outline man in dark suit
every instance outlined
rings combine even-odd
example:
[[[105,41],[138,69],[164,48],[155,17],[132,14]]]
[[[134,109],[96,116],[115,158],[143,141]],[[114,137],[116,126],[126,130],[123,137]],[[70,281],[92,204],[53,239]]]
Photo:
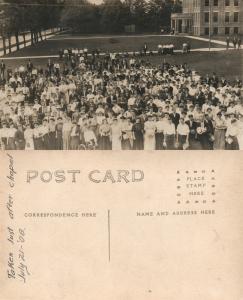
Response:
[[[237,45],[237,37],[235,36],[234,35],[233,39],[232,43],[233,42],[234,49],[236,49]]]
[[[237,42],[238,46],[238,50],[242,49],[241,48],[241,44],[242,42],[240,37],[239,37]]]
[[[201,108],[203,104],[204,104],[205,100],[205,95],[202,90],[202,88],[203,87],[199,86],[199,89],[195,96],[193,104],[195,105],[197,102]]]
[[[6,66],[5,64],[2,59],[0,66],[0,72],[1,80],[4,79],[5,75],[5,72]]]
[[[213,148],[213,143],[212,138],[214,129],[213,128],[213,124],[211,120],[209,119],[208,115],[204,115],[206,116],[202,116],[200,120],[197,125],[197,132],[198,140],[200,141],[202,149],[205,150],[212,150]]]
[[[145,43],[143,47],[143,51],[145,56],[146,56],[148,49],[148,47],[146,43]]]
[[[32,72],[33,68],[33,64],[29,58],[29,60],[27,64],[27,70],[30,74]]]
[[[206,114],[205,115],[205,124],[208,129],[207,131],[208,131],[209,148],[209,150],[213,150],[214,132],[214,128],[213,123],[210,117],[210,115]]]
[[[218,87],[219,80],[215,73],[214,72],[211,78],[211,83],[215,89],[216,88]]]
[[[197,130],[197,123],[194,121],[193,116],[194,115],[189,115],[189,120],[188,120],[185,122],[188,126],[190,131],[189,134],[189,144],[190,150],[196,150],[198,148],[197,133],[196,128]]]
[[[48,60],[47,66],[49,75],[51,75],[52,74],[54,70],[54,66],[53,62],[49,59]]]
[[[230,38],[231,37],[227,36],[226,41],[226,50],[229,50],[230,44]]]
[[[174,123],[175,127],[176,129],[179,123],[180,117],[180,113],[179,115],[176,111],[176,109],[177,108],[173,107],[173,110],[171,114],[170,113],[170,117],[172,121],[172,123]]]

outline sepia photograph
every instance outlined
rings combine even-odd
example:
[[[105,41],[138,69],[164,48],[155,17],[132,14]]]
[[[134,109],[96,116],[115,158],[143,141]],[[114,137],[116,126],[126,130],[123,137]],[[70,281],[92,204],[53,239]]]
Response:
[[[237,0],[88,0],[0,0],[0,150],[7,150],[206,150],[243,150],[243,48],[242,44],[243,30],[243,0]]]
[[[243,80],[243,0],[0,0],[0,249],[0,300],[243,300],[243,184]]]

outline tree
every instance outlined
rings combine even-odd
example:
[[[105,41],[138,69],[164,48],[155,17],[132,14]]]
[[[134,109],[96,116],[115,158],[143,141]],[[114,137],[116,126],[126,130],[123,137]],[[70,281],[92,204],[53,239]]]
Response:
[[[122,32],[124,29],[125,24],[126,26],[127,15],[129,12],[127,9],[126,5],[119,0],[104,0],[104,5],[103,3],[100,7],[100,12],[101,16],[100,25],[103,31],[103,32],[110,33],[110,32],[117,33]]]
[[[78,6],[69,6],[67,5],[63,11],[62,11],[60,23],[63,27],[68,27],[75,31],[84,32],[82,33],[96,32],[99,28],[100,13],[99,10],[98,6],[92,4],[85,0],[80,1],[80,2]]]
[[[17,4],[15,0],[5,0],[9,4],[4,6],[6,20],[1,28],[3,39],[8,37],[11,51],[11,36],[15,36],[17,48],[19,50],[19,34],[23,35],[24,44],[26,44],[25,32],[29,31],[31,34],[31,43],[34,44],[43,39],[42,34],[43,30],[59,26],[68,27],[76,31],[86,33],[120,33],[124,31],[125,25],[135,24],[138,31],[143,32],[155,32],[159,31],[161,27],[170,25],[170,17],[172,12],[177,12],[181,10],[181,1],[165,0],[104,0],[102,4],[98,5],[93,4],[86,0],[80,0],[78,5],[71,5],[63,0],[18,0]]]
[[[150,30],[156,32],[160,29],[164,22],[164,15],[165,5],[166,7],[165,1],[159,0],[151,0],[148,4],[148,13],[150,22],[149,23],[150,26]]]
[[[146,29],[148,25],[148,13],[147,15],[148,9],[148,4],[146,0],[134,0],[131,7],[132,19],[134,24],[135,24],[138,31],[146,31]]]
[[[31,35],[31,43],[33,44],[39,41],[39,37],[42,41],[42,36],[41,31],[44,29],[55,27],[59,24],[60,15],[62,6],[57,6],[60,0],[18,0],[18,2],[15,0],[7,0],[3,2],[3,6],[5,17],[5,24],[4,35],[8,37],[9,43],[9,50],[11,53],[11,38],[14,34],[16,41],[16,46],[18,50],[20,48],[19,37],[20,34],[23,34],[24,43],[26,46],[25,31],[30,31]]]
[[[10,53],[11,51],[11,38],[14,34],[16,41],[16,46],[18,51],[19,49],[19,33],[23,27],[23,13],[22,8],[15,4],[14,0],[10,0],[7,2],[13,5],[9,5],[4,9],[5,17],[5,36],[4,38],[8,37],[9,51]]]

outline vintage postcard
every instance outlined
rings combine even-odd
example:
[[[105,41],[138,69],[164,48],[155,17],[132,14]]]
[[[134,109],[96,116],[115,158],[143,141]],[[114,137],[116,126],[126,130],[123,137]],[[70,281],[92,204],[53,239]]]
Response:
[[[0,0],[0,300],[233,300],[243,300],[243,185],[243,129],[243,0],[72,0]]]

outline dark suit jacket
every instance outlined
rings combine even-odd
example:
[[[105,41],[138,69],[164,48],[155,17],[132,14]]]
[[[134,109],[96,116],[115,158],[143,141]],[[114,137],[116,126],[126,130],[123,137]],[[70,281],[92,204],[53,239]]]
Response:
[[[52,62],[47,64],[47,68],[50,70],[53,70],[54,66],[54,64]]]
[[[0,66],[0,70],[3,71],[4,71],[6,67],[4,63],[1,63]]]
[[[213,124],[211,120],[205,120],[204,123],[207,128],[208,135],[209,134],[213,134],[214,132],[214,128]]]
[[[27,64],[27,70],[32,70],[33,68],[33,63],[29,62]]]
[[[176,129],[179,123],[180,117],[181,116],[177,113],[173,114],[172,112],[170,115],[170,117],[172,121],[175,125]]]
[[[196,135],[196,130],[198,126],[196,122],[194,121],[190,122],[189,120],[185,122],[188,126],[190,130],[189,137],[189,139],[196,139],[197,133]]]

